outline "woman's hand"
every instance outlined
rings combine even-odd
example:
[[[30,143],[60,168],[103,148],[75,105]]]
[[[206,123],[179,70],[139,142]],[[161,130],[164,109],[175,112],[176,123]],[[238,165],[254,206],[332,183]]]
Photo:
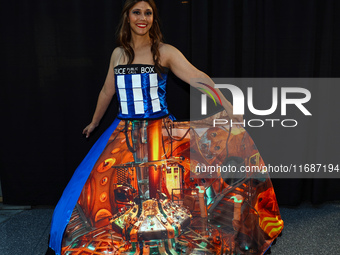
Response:
[[[227,112],[230,119],[234,122],[240,122],[237,124],[240,124],[244,122],[243,115],[233,115],[232,112],[230,113]]]
[[[87,136],[85,137],[88,138],[92,132],[98,125],[98,123],[94,123],[92,122],[86,127],[85,127],[82,133]]]
[[[243,115],[234,115],[233,112],[233,108],[232,104],[228,101],[226,100],[227,102],[223,104],[224,107],[227,113],[229,118],[234,122],[238,122],[243,123],[244,119],[243,120]]]

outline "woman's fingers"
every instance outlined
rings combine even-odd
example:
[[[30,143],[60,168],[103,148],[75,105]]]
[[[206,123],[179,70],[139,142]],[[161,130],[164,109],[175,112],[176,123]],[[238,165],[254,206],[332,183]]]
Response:
[[[82,133],[86,136],[87,139],[90,135],[91,131],[90,132],[90,127],[89,126],[91,125],[88,126],[84,129]]]
[[[243,115],[234,115],[234,120],[235,118],[238,122],[243,123],[244,119],[243,120]]]

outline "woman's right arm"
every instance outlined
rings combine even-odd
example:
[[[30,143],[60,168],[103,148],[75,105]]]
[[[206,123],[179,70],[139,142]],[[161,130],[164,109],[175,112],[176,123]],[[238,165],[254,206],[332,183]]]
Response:
[[[115,92],[115,84],[114,71],[114,67],[121,54],[121,50],[120,48],[116,48],[112,53],[109,67],[106,79],[104,84],[100,92],[98,99],[96,108],[91,123],[83,130],[83,134],[85,134],[87,139],[88,138],[90,134],[98,125],[109,105]]]

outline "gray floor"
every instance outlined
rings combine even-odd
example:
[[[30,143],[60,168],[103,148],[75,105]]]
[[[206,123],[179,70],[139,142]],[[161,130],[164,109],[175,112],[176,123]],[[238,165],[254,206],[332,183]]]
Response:
[[[283,235],[272,248],[272,254],[299,255],[329,254],[333,255],[340,254],[339,242],[340,238],[340,202],[328,203],[318,207],[317,208],[307,204],[294,208],[289,208],[281,207],[281,212],[285,225]],[[14,210],[10,207],[0,204],[0,255],[44,255],[47,248],[47,242],[53,208],[34,207],[30,209],[21,208]]]
[[[49,230],[53,209],[51,208],[38,208],[19,210],[8,209],[5,207],[7,209],[0,209],[0,255],[40,255],[45,254],[47,247]]]

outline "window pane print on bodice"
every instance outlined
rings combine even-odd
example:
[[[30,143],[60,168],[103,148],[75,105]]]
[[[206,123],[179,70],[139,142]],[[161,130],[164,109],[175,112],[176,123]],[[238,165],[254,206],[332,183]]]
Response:
[[[154,66],[150,65],[142,65],[132,64],[130,65],[120,65],[114,68],[116,85],[116,90],[120,107],[118,115],[118,118],[123,119],[154,119],[163,117],[169,114],[166,101],[166,82],[168,69],[164,68],[167,73],[163,73],[161,78],[156,72]]]

